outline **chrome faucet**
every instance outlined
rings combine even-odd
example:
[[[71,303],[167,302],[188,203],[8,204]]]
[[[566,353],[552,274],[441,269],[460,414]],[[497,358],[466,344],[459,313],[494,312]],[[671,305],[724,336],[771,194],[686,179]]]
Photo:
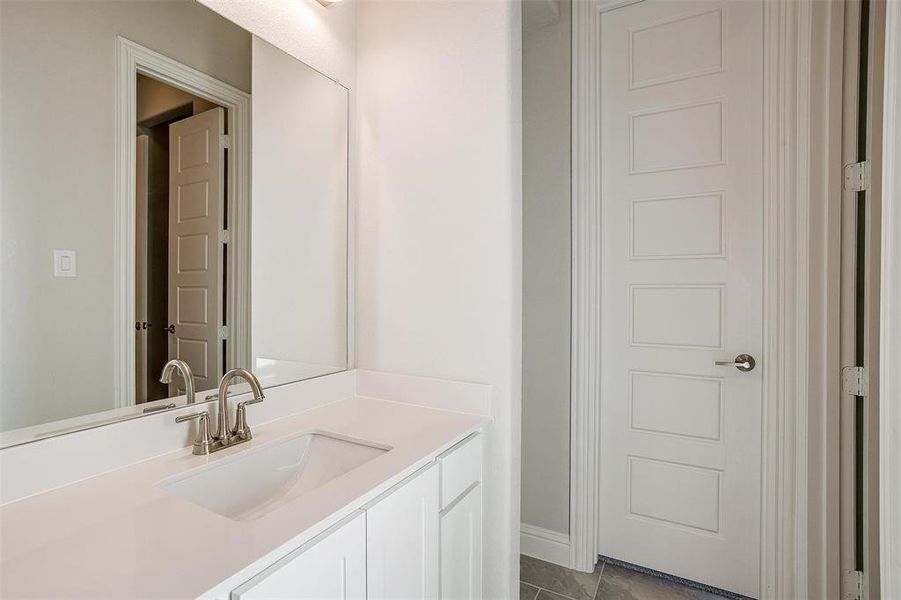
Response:
[[[259,381],[250,371],[242,368],[234,368],[227,372],[221,379],[218,392],[218,423],[215,436],[218,442],[224,447],[250,439],[250,431],[246,424],[246,405],[262,402],[264,398]],[[229,405],[227,398],[228,388],[235,377],[241,377],[248,383],[253,394],[253,399],[238,404],[236,418],[236,425],[234,429],[230,428]]]
[[[246,406],[262,402],[264,397],[259,381],[250,371],[240,368],[236,368],[227,372],[221,379],[218,394],[218,420],[215,434],[211,435],[209,429],[209,413],[205,411],[196,414],[177,417],[175,422],[181,422],[198,419],[198,433],[194,445],[194,454],[205,455],[250,440],[252,436],[246,417]],[[229,405],[227,400],[229,384],[237,377],[243,378],[249,385],[253,395],[252,399],[244,401],[238,403],[236,412],[235,425],[231,427],[229,416]]]
[[[195,398],[194,379],[191,367],[184,361],[177,359],[171,359],[164,365],[160,379],[160,383],[171,384],[173,374],[176,370],[179,371],[185,383],[185,387],[187,400],[186,404],[195,404]]]

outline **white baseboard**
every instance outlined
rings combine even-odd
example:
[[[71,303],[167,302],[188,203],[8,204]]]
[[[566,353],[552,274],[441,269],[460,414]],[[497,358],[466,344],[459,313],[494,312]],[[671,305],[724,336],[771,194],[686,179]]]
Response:
[[[568,535],[521,522],[521,535],[520,550],[522,554],[529,556],[571,569],[571,560],[570,539]]]

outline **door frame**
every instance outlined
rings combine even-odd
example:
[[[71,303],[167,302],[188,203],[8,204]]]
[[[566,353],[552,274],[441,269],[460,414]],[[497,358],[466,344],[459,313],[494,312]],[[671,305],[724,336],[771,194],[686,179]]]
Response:
[[[251,95],[188,66],[122,37],[117,35],[116,191],[114,255],[115,264],[114,277],[113,345],[114,349],[113,380],[116,407],[132,406],[135,402],[134,329],[135,291],[135,150],[134,137],[137,126],[136,103],[136,78],[138,74],[146,75],[172,86],[214,102],[227,110],[227,120],[230,143],[227,166],[229,257],[226,274],[228,283],[226,319],[229,327],[228,362],[233,365],[250,364],[250,288]]]
[[[808,407],[807,402],[809,238],[809,68],[812,51],[811,26],[812,0],[774,0],[764,3],[764,279],[763,302],[764,344],[763,379],[760,597],[806,598],[807,446]],[[601,353],[600,340],[601,224],[600,220],[599,13],[631,3],[627,0],[590,0],[572,3],[572,296],[570,555],[572,568],[591,572],[597,559],[597,532]]]
[[[901,396],[901,375],[896,367],[901,363],[901,251],[901,2],[890,1],[886,3],[885,65],[883,118],[882,235],[880,384],[880,522],[881,526],[880,553],[881,593],[884,598],[901,598],[901,483],[901,408],[897,401]]]

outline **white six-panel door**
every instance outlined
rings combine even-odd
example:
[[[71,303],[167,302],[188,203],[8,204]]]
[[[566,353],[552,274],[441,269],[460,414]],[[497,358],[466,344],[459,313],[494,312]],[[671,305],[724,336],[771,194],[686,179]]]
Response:
[[[762,4],[757,1],[645,1],[602,13],[600,21],[602,265],[601,413],[599,551],[608,556],[751,596],[758,596],[760,529],[762,344]],[[713,364],[747,352],[759,362],[752,372]]]
[[[221,142],[224,133],[225,111],[220,107],[171,124],[169,128],[169,232],[168,303],[169,325],[175,328],[169,335],[169,357],[185,360],[193,370],[197,391],[216,387],[222,362],[222,346],[219,339],[219,328],[222,323],[223,249],[219,237],[223,224],[224,198],[224,149]]]

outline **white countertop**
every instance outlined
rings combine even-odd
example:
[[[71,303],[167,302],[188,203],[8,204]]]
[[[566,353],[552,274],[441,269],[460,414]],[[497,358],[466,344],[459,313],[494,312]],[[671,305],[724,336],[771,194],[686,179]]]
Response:
[[[253,428],[254,440],[208,457],[194,456],[188,448],[0,507],[0,598],[88,597],[93,598],[195,598],[220,589],[229,578],[239,583],[362,506],[484,424],[488,418],[375,399],[357,398],[330,404]],[[234,521],[156,488],[157,483],[182,472],[312,428],[391,446],[391,450],[255,521]]]

